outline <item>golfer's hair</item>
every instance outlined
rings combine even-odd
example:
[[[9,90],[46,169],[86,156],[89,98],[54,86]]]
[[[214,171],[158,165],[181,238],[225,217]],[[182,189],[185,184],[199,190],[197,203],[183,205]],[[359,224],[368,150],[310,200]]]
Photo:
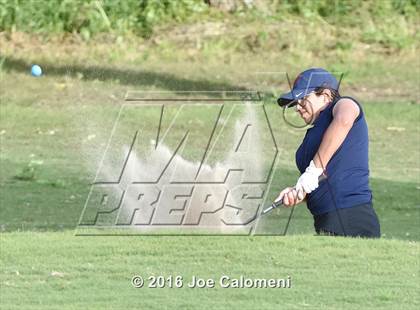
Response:
[[[322,94],[324,90],[328,89],[331,93],[332,97],[332,101],[335,101],[341,97],[338,90],[333,89],[326,87],[319,87],[315,89],[315,94],[318,96]]]

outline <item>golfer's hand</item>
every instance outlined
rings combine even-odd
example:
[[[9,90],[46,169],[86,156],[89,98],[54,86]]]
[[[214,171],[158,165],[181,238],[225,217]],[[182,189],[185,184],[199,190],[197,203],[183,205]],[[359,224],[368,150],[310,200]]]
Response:
[[[283,205],[286,207],[291,207],[303,201],[306,195],[307,194],[303,192],[302,194],[298,196],[298,193],[295,188],[289,187],[286,188],[280,192],[279,196],[276,198],[275,202],[277,202],[283,200]]]
[[[323,169],[321,168],[317,168],[314,163],[315,162],[311,161],[309,166],[307,167],[305,171],[299,178],[297,182],[295,187],[298,192],[299,196],[304,192],[309,194],[317,188],[318,188],[319,184],[319,178],[322,174],[323,173]]]

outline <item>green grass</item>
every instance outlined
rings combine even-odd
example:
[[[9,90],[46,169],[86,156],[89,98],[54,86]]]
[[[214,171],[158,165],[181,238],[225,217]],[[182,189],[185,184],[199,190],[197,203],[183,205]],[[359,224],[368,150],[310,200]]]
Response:
[[[121,1],[117,0],[87,1],[76,0],[68,1],[51,0],[46,3],[34,0],[23,1],[19,0],[12,1],[0,0],[0,30],[9,32],[20,31],[31,33],[40,33],[45,36],[75,34],[87,41],[100,34],[107,34],[113,36],[124,36],[131,34],[148,38],[160,32],[162,27],[170,28],[176,25],[206,20],[213,22],[228,20],[234,23],[248,24],[254,21],[269,23],[281,23],[291,19],[308,20],[324,27],[333,25],[345,29],[360,28],[358,39],[370,44],[377,44],[398,49],[410,47],[414,41],[408,30],[417,24],[419,4],[416,0],[364,1],[350,1],[320,0],[314,1],[302,0],[286,1],[260,1],[247,5],[241,1],[225,1],[235,3],[231,10],[224,10],[215,2],[210,5],[201,0],[156,1],[134,0]],[[271,37],[263,27],[255,36],[249,38],[248,45],[260,45]],[[351,49],[353,43],[348,37],[335,46],[339,49]]]
[[[105,146],[126,91],[132,89],[141,89],[140,86],[124,85],[99,74],[92,80],[69,75],[64,71],[38,79],[13,71],[3,71],[2,80],[5,86],[1,99],[1,136],[2,150],[0,160],[1,173],[0,180],[2,187],[0,217],[3,230],[53,230],[72,229],[76,226]],[[419,129],[417,125],[420,111],[419,105],[404,101],[392,102],[381,101],[371,102],[361,99],[369,126],[371,179],[375,208],[380,218],[384,237],[420,240],[419,221],[419,190],[418,139]],[[269,197],[274,198],[280,189],[293,184],[298,174],[294,162],[294,152],[305,132],[288,128],[283,122],[280,108],[268,101],[266,106],[277,144],[280,150],[280,158]],[[153,86],[144,85],[145,90],[176,90],[205,87],[206,83],[185,79],[179,81],[175,75],[154,74]],[[313,231],[310,215],[304,206],[299,206],[295,211],[289,233],[309,233]],[[287,214],[279,211],[266,218],[267,227],[274,227],[274,231],[279,231],[278,222],[282,223]],[[201,125],[195,124],[193,130],[200,132],[208,123],[204,121]],[[149,120],[141,126],[154,128],[155,124]],[[216,90],[219,86],[210,82],[209,87]],[[195,114],[187,113],[186,118],[197,118]],[[87,71],[84,76],[94,75],[96,71]],[[169,118],[163,122],[165,127],[171,122]],[[135,81],[141,86],[146,79]],[[128,72],[137,77],[136,70]],[[186,156],[197,157],[194,152]]]
[[[323,11],[328,0],[305,6],[300,1],[290,5],[288,14],[273,10],[273,16],[262,17],[262,12],[239,12],[232,15],[216,14],[204,23],[191,20],[188,26],[175,24],[159,25],[152,40],[148,41],[127,35],[120,37],[105,36],[89,41],[90,36],[103,28],[92,24],[63,39],[59,36],[25,34],[13,30],[0,33],[1,56],[0,61],[0,231],[0,293],[1,307],[7,309],[105,308],[122,309],[133,307],[168,309],[218,308],[287,309],[317,308],[326,309],[417,309],[420,303],[418,294],[420,222],[419,138],[418,63],[415,25],[411,18],[419,12],[403,12],[413,7],[413,2],[402,1],[376,6],[369,2],[370,14],[361,9],[362,17],[372,20],[361,25],[346,12],[352,6],[339,8],[347,19],[337,19]],[[288,88],[284,71],[294,74],[309,66],[323,66],[346,74],[341,89],[342,94],[356,96],[362,103],[369,126],[371,183],[375,208],[380,218],[383,239],[369,240],[315,237],[312,219],[304,204],[295,208],[287,237],[157,237],[77,237],[73,234],[124,96],[129,90],[151,90],[156,91],[258,89],[275,95]],[[133,289],[129,280],[134,274],[218,277],[224,274],[259,278],[292,276],[294,288],[277,291],[273,289]],[[275,198],[281,188],[294,184],[298,175],[294,162],[294,153],[305,132],[285,126],[280,110],[268,95],[265,105],[280,153],[269,198]],[[263,219],[264,230],[282,233],[289,210],[278,209]],[[191,129],[196,133],[207,131],[210,120],[190,111],[182,116],[184,120],[195,119]],[[42,78],[32,78],[28,73],[32,63],[40,63],[45,73]],[[141,125],[146,132],[157,124],[148,117]],[[185,155],[193,159],[200,155],[199,145]],[[387,10],[398,4],[396,16],[388,19]],[[126,118],[127,124],[137,120],[134,112]],[[85,13],[101,18],[94,9]],[[171,115],[177,110],[175,105],[167,108]],[[208,29],[222,32],[205,36]],[[255,74],[262,71],[282,71],[278,73]],[[125,33],[124,24],[114,31]],[[164,127],[169,125],[169,117],[163,120]],[[174,130],[175,136],[187,127]],[[293,40],[289,33],[299,33]],[[52,1],[46,11],[57,3]]]
[[[417,309],[420,304],[419,295],[419,243],[394,240],[366,240],[305,236],[283,237],[90,237],[76,237],[69,233],[15,233],[1,234],[2,250],[0,256],[2,268],[0,276],[2,308],[11,309],[71,309],[78,308],[101,309],[125,309],[137,305],[149,309],[238,309],[276,309],[280,308],[295,309],[310,308],[339,309]],[[215,288],[200,289],[184,288],[133,288],[130,281],[133,275],[150,276],[183,276],[185,283],[194,275],[217,280],[222,276],[260,278],[284,278],[290,275],[293,287],[280,289],[246,289],[222,288],[217,284]]]
[[[2,98],[2,121],[0,130],[4,131],[1,137],[2,144],[0,181],[2,185],[0,217],[3,230],[48,230],[73,229],[77,223],[111,130],[119,111],[121,102],[110,96],[121,91],[121,86],[115,84],[115,89],[109,88],[109,82],[84,83],[76,81],[66,83],[78,83],[70,89],[64,89],[54,86],[53,78],[37,79],[21,78],[27,86],[19,93],[8,90]],[[381,221],[383,234],[387,238],[398,238],[412,240],[420,240],[419,221],[419,207],[418,152],[417,148],[419,105],[406,103],[365,102],[364,107],[370,130],[370,148],[371,182],[374,198],[374,204]],[[288,128],[283,122],[280,108],[267,101],[266,107],[280,153],[280,158],[269,197],[274,198],[280,189],[292,185],[298,175],[294,162],[294,152],[305,132]],[[311,233],[313,229],[310,216],[304,205],[297,207],[288,233]],[[264,219],[268,226],[279,232],[279,224],[287,215],[283,210]],[[198,133],[207,131],[208,123],[204,121],[191,125],[192,131]],[[141,128],[155,128],[155,120],[147,119]],[[202,117],[199,113],[187,110],[186,119]],[[200,157],[201,152],[196,153],[192,150],[185,156],[195,160]],[[73,99],[79,88],[83,97],[74,103]],[[171,117],[163,119],[163,129],[169,125]],[[167,108],[171,115],[178,109],[175,105]],[[127,120],[134,120],[136,114],[128,115]],[[177,131],[182,132],[186,127],[179,127]],[[95,135],[90,141],[87,137]],[[35,97],[30,99],[35,91]],[[137,119],[143,119],[140,114]]]

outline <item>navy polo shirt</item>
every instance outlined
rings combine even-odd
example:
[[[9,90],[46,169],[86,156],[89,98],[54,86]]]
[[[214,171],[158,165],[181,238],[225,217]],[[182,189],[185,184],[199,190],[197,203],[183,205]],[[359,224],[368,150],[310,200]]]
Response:
[[[368,142],[368,129],[362,108],[356,100],[350,97],[340,97],[342,98],[350,98],[359,106],[360,112],[348,134],[342,144],[329,161],[326,168],[327,180],[320,181],[319,187],[307,196],[307,204],[308,208],[313,215],[318,215],[326,213],[336,209],[347,208],[363,204],[371,204],[372,200],[372,194],[369,185]],[[311,128],[307,130],[306,134],[296,153],[296,164],[301,173],[303,173],[315,156],[318,150],[325,132],[333,118],[332,111],[338,99],[321,112]]]

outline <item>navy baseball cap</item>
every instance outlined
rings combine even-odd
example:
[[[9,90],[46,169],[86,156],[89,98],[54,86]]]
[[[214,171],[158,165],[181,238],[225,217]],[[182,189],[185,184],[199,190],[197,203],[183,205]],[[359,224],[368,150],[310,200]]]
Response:
[[[277,99],[277,102],[280,106],[284,106],[288,104],[292,106],[296,104],[297,100],[301,99],[319,87],[323,87],[328,88],[334,90],[338,90],[339,83],[333,74],[324,69],[320,68],[311,68],[299,74],[295,80],[291,91],[283,94]]]

